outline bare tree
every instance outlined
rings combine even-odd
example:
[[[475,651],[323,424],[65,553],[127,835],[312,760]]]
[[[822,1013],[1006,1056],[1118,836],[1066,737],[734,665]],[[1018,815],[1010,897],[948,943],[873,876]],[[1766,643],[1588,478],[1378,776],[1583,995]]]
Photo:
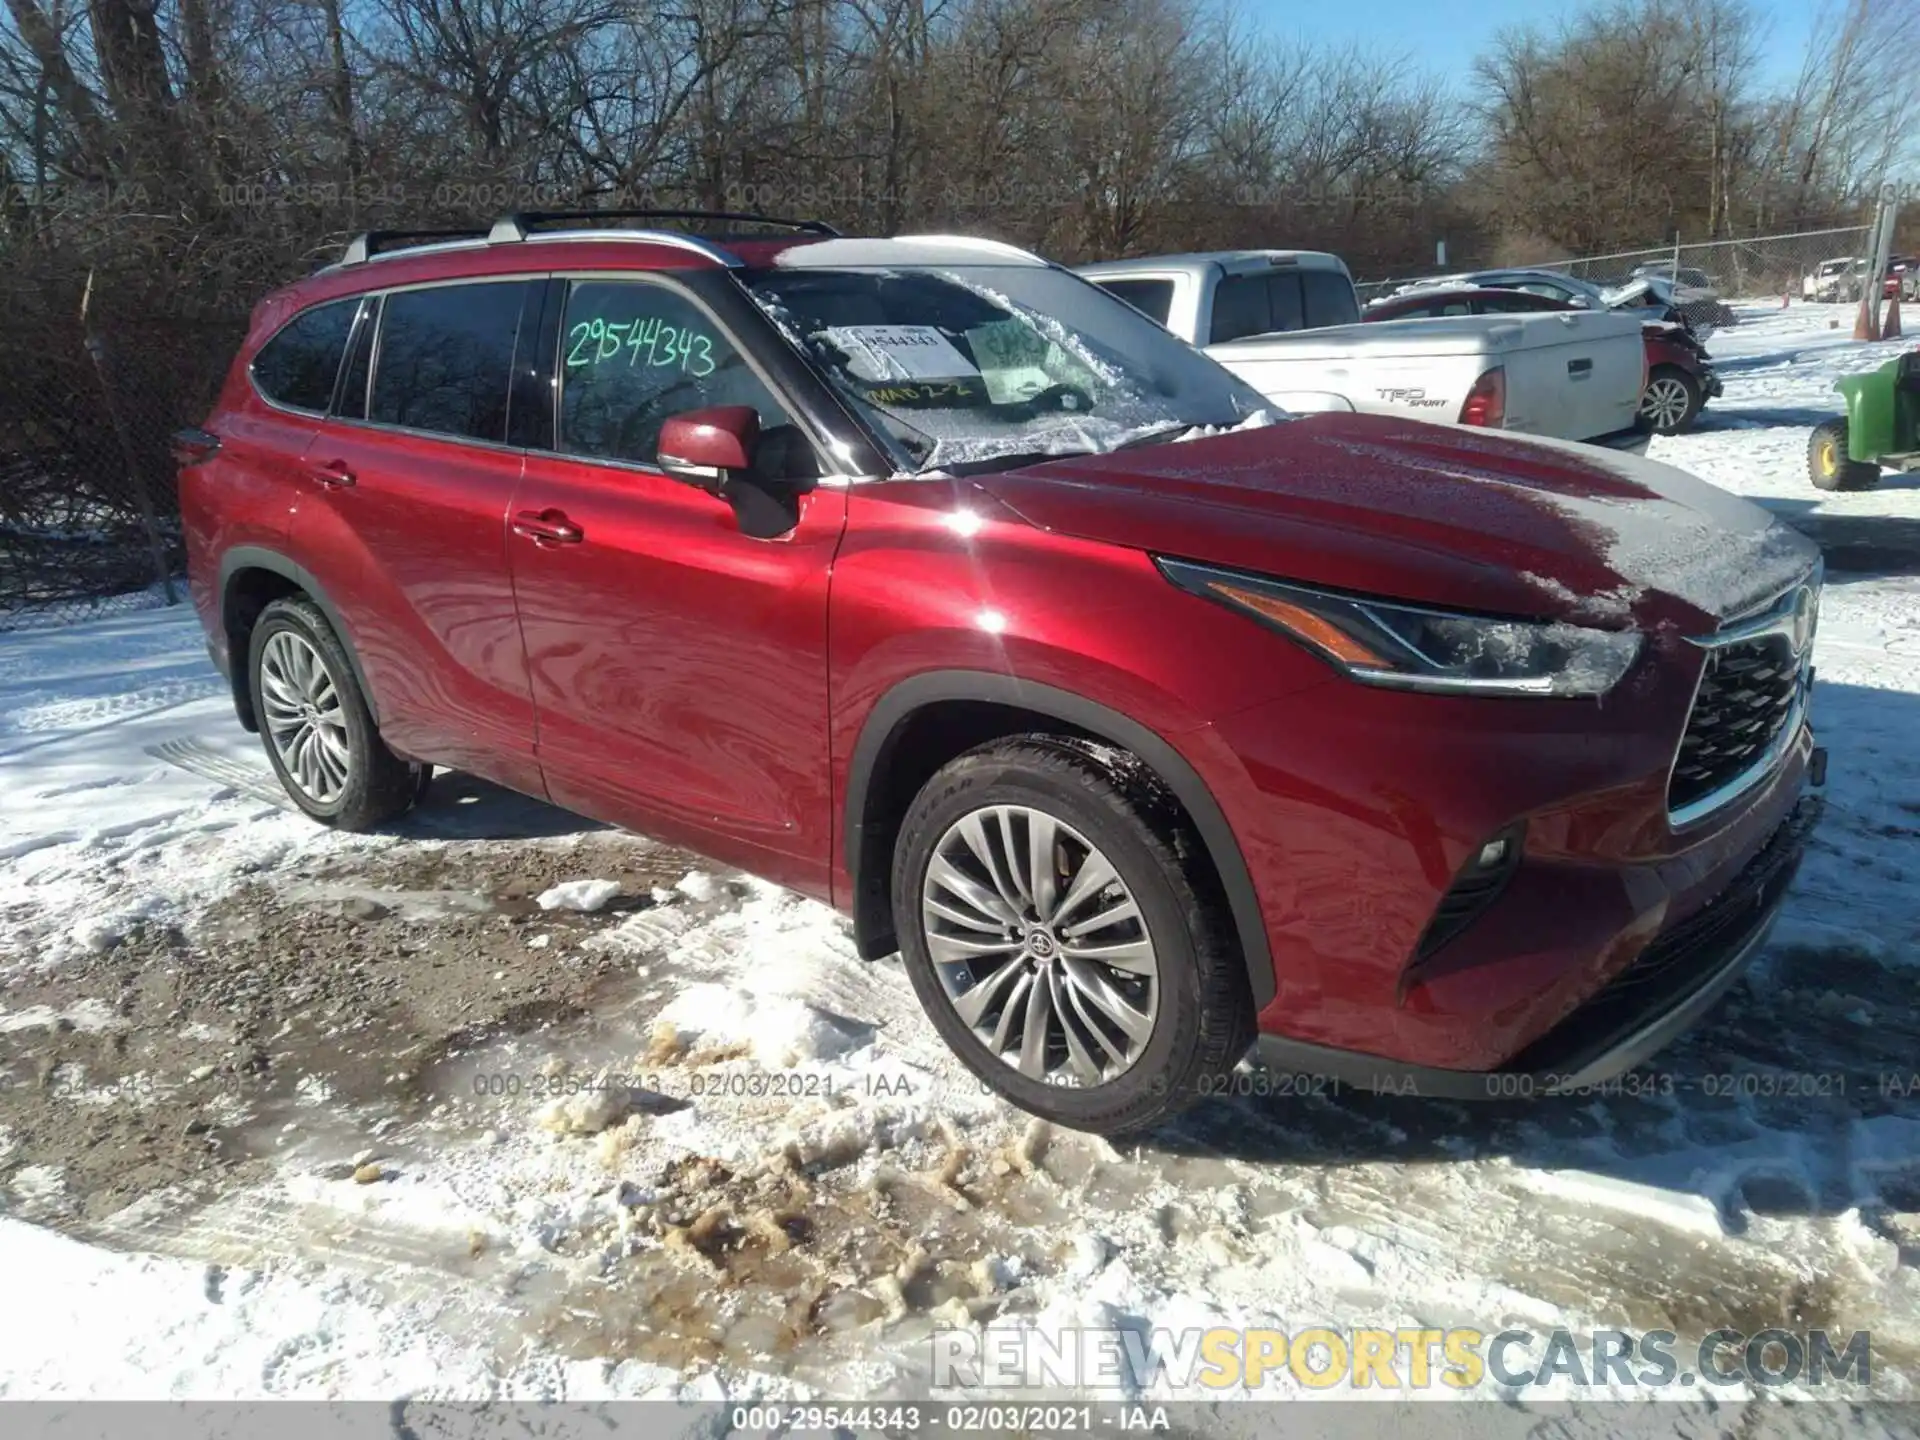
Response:
[[[1920,86],[1909,80],[1920,66],[1920,9],[1910,0],[1824,0],[1816,16],[1811,43],[1792,89],[1771,107],[1766,162],[1755,197],[1754,218],[1756,225],[1803,224],[1831,219],[1833,198],[1854,196],[1883,179],[1920,123]]]

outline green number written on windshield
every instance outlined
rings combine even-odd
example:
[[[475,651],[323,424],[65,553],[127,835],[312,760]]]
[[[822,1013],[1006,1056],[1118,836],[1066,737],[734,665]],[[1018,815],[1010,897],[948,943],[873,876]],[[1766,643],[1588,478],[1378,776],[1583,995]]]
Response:
[[[575,323],[570,329],[567,368],[623,363],[628,366],[674,367],[698,379],[714,373],[713,338],[704,332],[666,324],[657,316],[616,323],[599,317]]]

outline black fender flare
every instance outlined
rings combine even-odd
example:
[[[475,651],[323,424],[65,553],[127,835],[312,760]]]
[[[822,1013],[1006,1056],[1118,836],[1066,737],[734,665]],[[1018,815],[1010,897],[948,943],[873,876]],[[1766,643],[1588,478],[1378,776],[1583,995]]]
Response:
[[[260,546],[244,545],[231,548],[221,558],[218,575],[221,623],[227,625],[228,603],[233,576],[243,570],[263,570],[276,574],[299,588],[322,612],[345,651],[357,685],[376,723],[380,723],[379,708],[373,690],[369,685],[349,631],[340,612],[320,582],[307,569],[280,552]],[[229,672],[236,708],[245,723],[250,720],[252,709],[246,655],[230,655]]]
[[[1240,944],[1256,1011],[1271,1003],[1277,989],[1270,944],[1256,892],[1236,836],[1206,784],[1185,758],[1158,734],[1117,711],[1072,692],[993,672],[947,670],[922,673],[900,682],[883,694],[867,715],[850,758],[844,804],[844,857],[851,886],[857,939],[864,955],[875,931],[870,904],[876,877],[883,903],[890,884],[890,857],[873,857],[875,872],[863,875],[866,848],[865,819],[872,778],[882,770],[906,721],[918,710],[949,700],[984,701],[1032,711],[1061,721],[1138,756],[1170,788],[1192,820],[1222,883]]]

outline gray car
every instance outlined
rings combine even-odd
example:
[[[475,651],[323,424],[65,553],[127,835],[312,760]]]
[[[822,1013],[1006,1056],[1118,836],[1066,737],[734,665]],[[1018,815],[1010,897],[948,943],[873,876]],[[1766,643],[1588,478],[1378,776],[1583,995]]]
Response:
[[[1398,288],[1396,295],[1413,290],[1447,286],[1481,288],[1515,289],[1570,303],[1580,308],[1600,310],[1610,308],[1602,287],[1557,271],[1532,268],[1510,268],[1472,272],[1413,282]]]

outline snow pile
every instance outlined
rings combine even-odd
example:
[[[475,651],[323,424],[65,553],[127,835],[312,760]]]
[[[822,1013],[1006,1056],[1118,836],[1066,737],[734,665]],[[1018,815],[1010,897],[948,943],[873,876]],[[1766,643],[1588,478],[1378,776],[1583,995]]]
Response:
[[[782,1069],[809,1062],[837,1059],[861,1043],[845,1022],[799,1000],[782,996],[755,996],[725,984],[701,983],[688,986],[659,1014],[657,1025],[670,1028],[682,1049],[734,1046],[768,1069]]]
[[[1289,417],[1288,413],[1279,409],[1263,408],[1254,411],[1241,421],[1231,426],[1205,425],[1194,426],[1173,438],[1181,443],[1249,430],[1264,428],[1281,423]]]
[[[477,1397],[553,1392],[552,1361],[505,1362],[441,1333],[431,1309],[384,1303],[376,1287],[331,1275],[309,1282],[262,1273],[109,1252],[0,1217],[0,1261],[14,1296],[39,1299],[0,1307],[0,1398],[253,1400],[266,1398]]]
[[[0,1035],[36,1030],[72,1029],[84,1032],[108,1031],[123,1028],[125,1021],[103,1002],[89,997],[59,1011],[44,1005],[30,1007],[14,1012],[0,1011]]]
[[[717,893],[718,885],[714,877],[704,872],[696,871],[688,874],[676,883],[675,889],[678,893],[698,902],[710,901]]]
[[[536,897],[536,902],[542,911],[565,910],[579,912],[594,912],[603,908],[620,894],[621,887],[618,881],[603,879],[583,879],[562,882],[549,888]]]

